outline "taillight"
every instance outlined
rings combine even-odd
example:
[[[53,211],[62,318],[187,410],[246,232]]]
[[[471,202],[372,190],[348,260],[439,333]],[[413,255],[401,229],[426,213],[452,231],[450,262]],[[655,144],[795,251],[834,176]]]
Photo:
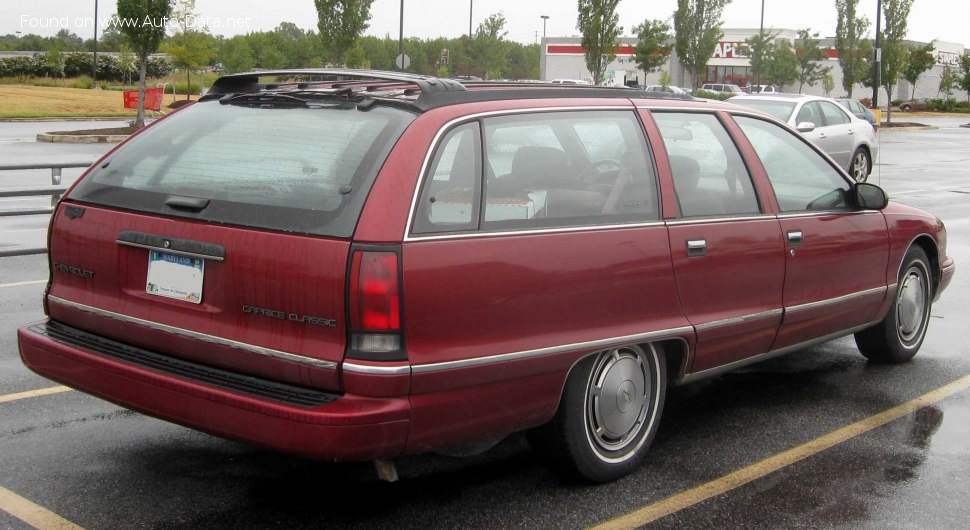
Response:
[[[349,302],[350,346],[348,357],[371,360],[402,360],[407,358],[402,343],[401,320],[401,298],[399,256],[396,252],[387,251],[355,250],[352,254],[349,282]]]

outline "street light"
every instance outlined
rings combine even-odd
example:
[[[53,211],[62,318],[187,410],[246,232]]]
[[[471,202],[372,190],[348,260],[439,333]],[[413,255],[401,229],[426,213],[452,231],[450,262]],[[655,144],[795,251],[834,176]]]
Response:
[[[881,72],[880,23],[881,25],[881,0],[877,0],[877,5],[876,26],[873,67],[872,90],[873,88],[872,101],[872,108],[878,109],[878,96]]]
[[[761,14],[759,30],[759,39],[761,43],[762,50],[765,44],[763,40],[764,36],[764,0],[762,0],[761,5]],[[755,81],[755,86],[760,92],[761,76],[761,72],[759,68]]]
[[[547,21],[550,17],[547,15],[541,15],[540,17],[543,21],[543,38],[547,37],[546,36],[546,23]]]
[[[469,17],[469,31],[468,33],[470,39],[473,35],[472,32],[473,10],[473,0],[470,0]]]
[[[94,17],[94,38],[93,61],[93,82],[92,87],[97,88],[97,81],[98,59],[97,55],[98,49],[97,45],[98,29],[98,0],[95,0]]]

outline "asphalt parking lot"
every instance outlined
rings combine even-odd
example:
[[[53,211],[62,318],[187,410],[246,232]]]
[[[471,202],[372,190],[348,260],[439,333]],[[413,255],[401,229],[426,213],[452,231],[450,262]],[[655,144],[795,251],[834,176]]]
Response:
[[[958,263],[956,277],[933,311],[931,327],[919,355],[909,364],[888,367],[867,364],[850,337],[670,391],[659,434],[644,465],[631,475],[612,484],[593,486],[568,481],[542,467],[521,436],[513,436],[488,453],[465,459],[431,455],[397,460],[400,482],[380,483],[370,464],[327,464],[291,457],[210,436],[137,414],[75,391],[68,391],[24,369],[17,354],[15,331],[20,325],[43,318],[40,300],[47,274],[46,256],[0,258],[0,528],[24,528],[71,524],[86,528],[316,527],[417,528],[464,527],[617,527],[696,528],[719,527],[782,528],[970,528],[970,346],[970,277],[964,270],[970,261],[970,130],[953,126],[966,120],[939,121],[939,131],[880,132],[881,157],[870,181],[882,185],[895,200],[932,211],[946,221],[950,254]],[[44,227],[44,218],[22,220],[31,230]],[[0,141],[0,154],[19,146]]]

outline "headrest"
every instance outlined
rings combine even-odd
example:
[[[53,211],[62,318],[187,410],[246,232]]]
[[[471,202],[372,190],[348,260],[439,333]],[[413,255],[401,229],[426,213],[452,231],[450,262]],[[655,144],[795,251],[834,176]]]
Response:
[[[513,158],[511,168],[511,174],[533,184],[542,185],[554,184],[563,180],[563,176],[568,167],[568,160],[564,152],[558,148],[534,146],[523,146],[517,150]]]
[[[697,161],[685,156],[671,155],[669,159],[671,167],[671,171],[677,188],[680,193],[691,191],[696,188],[699,182],[700,172],[700,167]]]

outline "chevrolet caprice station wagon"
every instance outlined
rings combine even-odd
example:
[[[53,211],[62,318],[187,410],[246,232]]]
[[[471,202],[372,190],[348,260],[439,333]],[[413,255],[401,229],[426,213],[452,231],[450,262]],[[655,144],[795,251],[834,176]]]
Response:
[[[943,223],[932,214],[891,202],[876,185],[854,182],[841,167],[785,124],[751,109],[666,94],[592,87],[454,81],[399,73],[344,70],[254,72],[222,77],[201,101],[164,118],[111,151],[81,178],[55,209],[49,235],[50,280],[43,300],[48,319],[19,329],[20,352],[27,366],[46,377],[143,413],[225,437],[325,460],[375,460],[382,478],[394,478],[392,458],[426,452],[469,453],[523,429],[538,452],[562,471],[593,481],[608,481],[629,472],[643,459],[659,425],[666,389],[852,333],[862,353],[873,362],[900,363],[916,355],[927,331],[932,304],[954,275]]]

